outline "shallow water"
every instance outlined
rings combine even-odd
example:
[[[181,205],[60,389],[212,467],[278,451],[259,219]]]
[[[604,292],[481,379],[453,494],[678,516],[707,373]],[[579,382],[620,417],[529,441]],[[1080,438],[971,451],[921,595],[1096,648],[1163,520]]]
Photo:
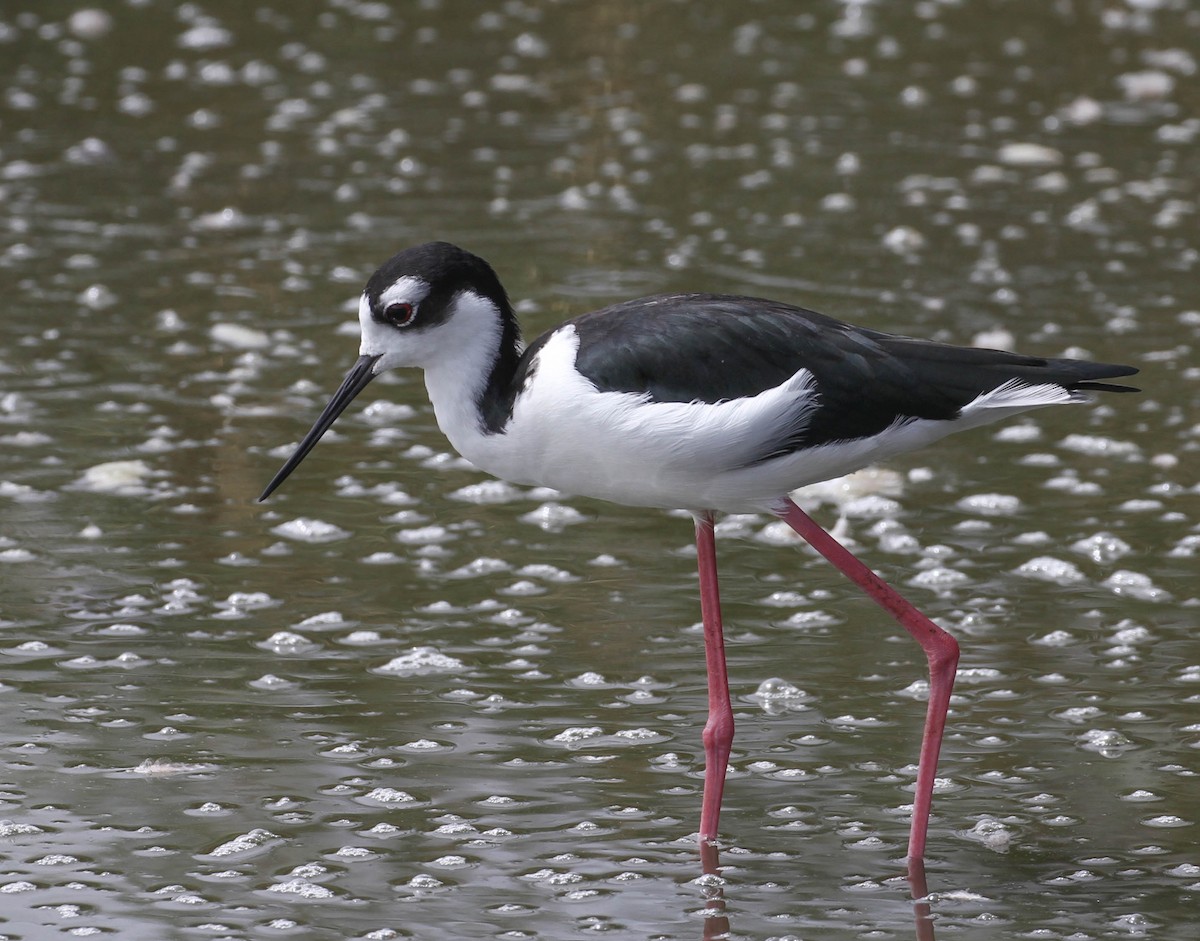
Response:
[[[123,938],[569,938],[574,937],[907,938],[916,932],[902,858],[924,694],[921,658],[904,635],[830,569],[764,518],[730,517],[718,531],[738,728],[725,800],[721,881],[702,874],[696,850],[705,694],[689,519],[494,484],[449,452],[414,373],[378,381],[267,505],[253,500],[355,358],[354,302],[363,278],[398,247],[437,236],[464,243],[499,269],[531,335],[571,314],[640,293],[700,289],[771,295],[885,330],[1137,364],[1143,394],[1045,412],[953,438],[846,485],[808,494],[803,502],[964,645],[926,860],[938,938],[1191,938],[1200,885],[1197,600],[1197,443],[1196,12],[1184,4],[784,4],[277,3],[130,3],[0,12],[0,279],[0,663],[0,936],[27,939],[115,934]]]

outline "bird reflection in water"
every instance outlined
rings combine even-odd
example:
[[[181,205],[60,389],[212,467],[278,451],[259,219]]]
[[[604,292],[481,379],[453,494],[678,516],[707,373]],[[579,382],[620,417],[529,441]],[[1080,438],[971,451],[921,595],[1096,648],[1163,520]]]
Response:
[[[714,842],[703,842],[700,847],[701,863],[703,876],[700,882],[703,889],[705,906],[702,912],[704,919],[702,941],[720,941],[731,937],[731,927],[724,890],[725,880],[720,871],[719,850]],[[928,887],[924,864],[922,858],[908,858],[907,863],[907,879],[910,889],[916,941],[934,941],[935,935],[932,910],[928,897]]]

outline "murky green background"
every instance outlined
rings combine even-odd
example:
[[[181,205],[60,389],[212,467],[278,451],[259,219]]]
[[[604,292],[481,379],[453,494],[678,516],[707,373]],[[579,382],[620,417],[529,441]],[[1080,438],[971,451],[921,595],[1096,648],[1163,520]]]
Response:
[[[964,643],[927,860],[939,938],[1194,938],[1200,888],[1200,716],[1197,296],[1200,13],[1186,0],[955,2],[360,2],[356,0],[8,2],[0,16],[0,936],[160,938],[691,938],[720,933],[691,837],[697,827],[705,689],[688,519],[491,484],[447,450],[415,373],[375,384],[268,505],[253,500],[356,356],[353,308],[362,279],[397,248],[437,236],[484,254],[501,273],[532,335],[572,314],[644,292],[706,290],[766,294],[895,332],[1134,363],[1144,392],[967,433],[890,466],[888,474],[804,502]],[[724,522],[720,544],[738,727],[722,825],[727,928],[733,938],[906,938],[915,930],[901,862],[923,701],[920,652],[835,572],[758,517]]]

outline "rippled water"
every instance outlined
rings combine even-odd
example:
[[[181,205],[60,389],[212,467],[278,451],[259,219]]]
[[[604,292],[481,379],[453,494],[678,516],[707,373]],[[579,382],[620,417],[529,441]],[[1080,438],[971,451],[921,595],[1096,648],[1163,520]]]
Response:
[[[491,259],[533,334],[573,313],[640,293],[684,289],[767,294],[886,330],[1136,364],[1144,392],[964,434],[877,472],[807,494],[803,503],[962,641],[964,654],[943,759],[927,866],[938,937],[1191,939],[1200,888],[1198,757],[1197,443],[1196,10],[1183,1],[1054,4],[682,3],[124,3],[0,10],[0,279],[0,711],[0,933],[5,937],[401,938],[568,937],[905,938],[916,931],[902,859],[925,687],[913,644],[831,570],[764,517],[730,517],[719,526],[737,732],[726,795],[720,877],[702,874],[694,843],[702,765],[703,664],[689,520],[489,482],[447,450],[414,373],[377,382],[268,505],[253,500],[355,357],[354,301],[364,276],[398,247],[433,237],[454,239]]]

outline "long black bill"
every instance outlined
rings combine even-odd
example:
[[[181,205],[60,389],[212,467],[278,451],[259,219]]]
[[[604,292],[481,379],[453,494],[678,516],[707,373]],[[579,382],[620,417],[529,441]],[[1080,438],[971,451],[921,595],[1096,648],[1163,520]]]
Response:
[[[274,476],[259,498],[259,502],[266,500],[283,482],[300,463],[349,404],[374,378],[373,368],[380,355],[362,355],[349,372],[322,412],[313,426],[300,443],[295,451]]]

